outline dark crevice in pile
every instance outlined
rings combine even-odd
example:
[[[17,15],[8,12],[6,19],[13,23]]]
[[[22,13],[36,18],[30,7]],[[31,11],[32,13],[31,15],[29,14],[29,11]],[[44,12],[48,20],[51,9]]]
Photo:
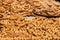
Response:
[[[56,0],[54,1],[60,2],[60,0]]]

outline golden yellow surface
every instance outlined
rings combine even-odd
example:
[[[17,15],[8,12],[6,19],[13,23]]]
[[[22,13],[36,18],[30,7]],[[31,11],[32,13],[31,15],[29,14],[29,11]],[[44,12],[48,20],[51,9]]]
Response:
[[[51,13],[53,13],[51,14],[55,13],[59,15],[60,15],[60,3],[54,0],[0,0],[0,40],[60,40],[60,17],[58,18],[48,18],[40,16],[37,16],[33,14],[32,10],[33,12],[33,9],[38,8],[42,8],[43,11],[43,9],[46,10],[44,9],[53,10]],[[26,15],[34,15],[34,16],[29,17]],[[45,15],[47,13],[45,13],[42,11]]]

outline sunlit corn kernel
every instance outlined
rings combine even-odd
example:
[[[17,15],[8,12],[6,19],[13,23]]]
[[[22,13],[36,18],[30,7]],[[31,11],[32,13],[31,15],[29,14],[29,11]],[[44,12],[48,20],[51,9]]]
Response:
[[[25,21],[26,20],[32,20],[36,18],[31,16],[30,17],[26,17]]]

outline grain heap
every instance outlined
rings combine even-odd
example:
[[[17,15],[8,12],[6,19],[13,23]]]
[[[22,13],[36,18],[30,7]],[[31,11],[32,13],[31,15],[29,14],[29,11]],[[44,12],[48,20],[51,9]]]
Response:
[[[0,40],[60,40],[60,17],[55,18],[50,17],[52,18],[50,18],[39,16],[33,14],[33,9],[35,9],[39,11],[41,11],[39,12],[44,14],[42,15],[46,15],[47,11],[50,15],[57,16],[59,15],[60,16],[60,5],[59,1],[53,0],[0,0]],[[37,8],[39,9],[36,9]]]

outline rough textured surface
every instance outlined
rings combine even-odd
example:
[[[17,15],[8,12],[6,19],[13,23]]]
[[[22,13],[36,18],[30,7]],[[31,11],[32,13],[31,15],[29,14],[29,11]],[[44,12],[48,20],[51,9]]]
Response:
[[[0,0],[0,40],[60,40],[60,17],[58,18],[48,18],[40,16],[37,16],[33,14],[33,9],[38,8],[42,10],[46,10],[47,8],[47,12],[51,13],[49,12],[53,13],[50,15],[60,15],[60,3],[58,1],[52,0]],[[41,11],[43,13],[46,15],[46,11]],[[39,11],[41,10],[37,10]]]

